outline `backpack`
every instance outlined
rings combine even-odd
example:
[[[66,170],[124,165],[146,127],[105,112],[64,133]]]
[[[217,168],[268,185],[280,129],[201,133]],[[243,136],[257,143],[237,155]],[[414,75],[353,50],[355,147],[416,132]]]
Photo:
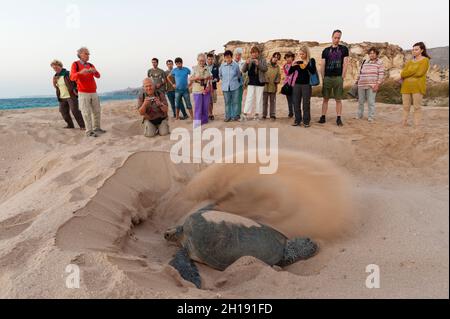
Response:
[[[75,62],[76,66],[76,71],[79,72],[80,68],[80,64],[79,66],[80,62],[78,61]],[[92,64],[88,62],[87,64],[92,68],[94,66]]]

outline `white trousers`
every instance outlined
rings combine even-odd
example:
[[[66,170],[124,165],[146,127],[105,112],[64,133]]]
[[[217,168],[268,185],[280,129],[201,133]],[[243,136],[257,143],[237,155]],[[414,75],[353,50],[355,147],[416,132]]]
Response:
[[[255,110],[255,114],[261,115],[263,110],[263,104],[264,86],[257,86],[249,85],[247,89],[247,94],[245,103],[244,112],[246,115],[251,114],[253,110],[253,105],[255,101],[256,106]]]

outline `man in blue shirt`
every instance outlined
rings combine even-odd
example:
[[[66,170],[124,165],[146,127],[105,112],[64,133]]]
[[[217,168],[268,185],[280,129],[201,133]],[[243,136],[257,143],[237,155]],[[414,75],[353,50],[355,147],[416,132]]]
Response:
[[[225,105],[225,122],[235,121],[239,121],[240,117],[239,96],[239,89],[241,86],[241,79],[242,75],[238,64],[233,60],[233,53],[228,49],[224,54],[224,61],[219,70],[219,76],[222,83],[222,90],[224,95]]]
[[[190,96],[188,78],[191,73],[190,69],[183,67],[183,60],[180,58],[176,58],[175,61],[176,67],[172,70],[171,74],[175,79],[175,83],[172,82],[169,76],[167,79],[171,85],[175,87],[175,103],[177,111],[177,119],[179,115],[179,111],[181,107],[182,99],[183,99],[186,106],[192,118],[193,118],[192,103],[191,105]]]

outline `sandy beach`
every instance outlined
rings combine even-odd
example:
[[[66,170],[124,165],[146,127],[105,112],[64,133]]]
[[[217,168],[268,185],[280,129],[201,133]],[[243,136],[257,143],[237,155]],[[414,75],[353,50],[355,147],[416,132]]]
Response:
[[[424,107],[424,129],[400,128],[401,105],[377,104],[377,119],[374,124],[353,119],[357,106],[356,102],[346,101],[344,105],[344,128],[335,126],[334,103],[330,103],[329,122],[325,125],[314,124],[308,129],[291,126],[284,96],[278,96],[278,121],[245,122],[244,127],[279,127],[279,146],[289,154],[300,152],[294,160],[288,155],[280,157],[279,187],[276,191],[260,188],[257,178],[234,198],[222,204],[222,209],[252,217],[257,217],[284,231],[283,216],[299,207],[299,231],[320,238],[320,252],[314,257],[285,268],[271,267],[251,258],[243,258],[221,273],[199,264],[204,287],[201,291],[183,281],[167,264],[178,249],[164,241],[163,234],[166,228],[178,223],[204,199],[210,199],[220,192],[218,185],[242,187],[241,174],[221,173],[213,170],[201,175],[207,168],[206,164],[172,164],[168,153],[175,142],[166,137],[144,138],[134,101],[109,102],[102,105],[102,123],[107,133],[96,139],[88,139],[78,130],[63,130],[64,123],[57,109],[10,110],[0,112],[0,298],[375,298],[449,298],[449,132],[449,107]],[[371,264],[379,265],[381,273],[381,288],[373,289],[366,288],[366,267]],[[71,264],[79,266],[81,273],[80,289],[68,289],[66,267]],[[240,127],[240,123],[223,123],[223,98],[216,107],[217,120],[207,126],[222,130],[226,127]],[[333,175],[345,177],[349,189],[335,191],[327,188]],[[198,175],[210,182],[207,192],[187,186]],[[296,168],[292,163],[305,163],[306,167],[313,167],[317,161],[317,172],[326,172],[318,177]],[[321,99],[312,98],[312,114],[315,121],[320,115]],[[341,196],[353,207],[354,215],[342,213]],[[182,127],[192,130],[192,123],[170,121],[171,128]],[[302,225],[302,217],[311,222],[311,216],[317,217],[314,226]],[[271,207],[272,216],[263,216],[264,207]],[[283,206],[285,197],[291,200],[289,206]]]

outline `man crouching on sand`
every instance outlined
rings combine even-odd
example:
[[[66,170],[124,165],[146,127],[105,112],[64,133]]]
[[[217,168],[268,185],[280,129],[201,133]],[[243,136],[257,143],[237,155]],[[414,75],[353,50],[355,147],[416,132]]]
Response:
[[[164,94],[155,90],[155,86],[151,79],[148,78],[143,81],[143,92],[139,94],[138,101],[138,109],[141,116],[143,116],[144,134],[147,137],[153,137],[157,135],[164,136],[169,134],[168,115],[168,104]]]

